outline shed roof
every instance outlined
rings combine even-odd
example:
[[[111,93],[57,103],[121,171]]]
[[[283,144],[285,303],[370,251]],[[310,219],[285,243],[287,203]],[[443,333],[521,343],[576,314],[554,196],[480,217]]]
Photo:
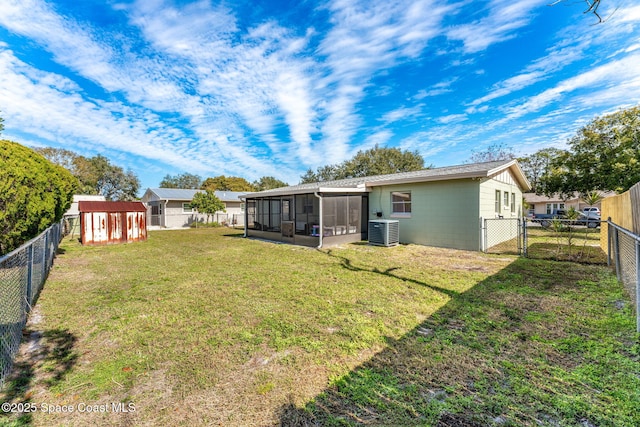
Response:
[[[367,192],[367,187],[371,187],[401,183],[412,183],[471,178],[480,178],[493,176],[507,169],[511,169],[515,178],[524,190],[528,190],[530,185],[516,160],[502,160],[498,161],[459,165],[392,174],[363,177],[313,183],[309,183],[246,194],[245,197],[263,197],[314,192],[334,192],[339,191],[352,192]]]
[[[80,212],[146,212],[146,207],[142,202],[134,201],[78,201],[78,208]]]
[[[146,191],[152,193],[159,199],[163,200],[190,201],[192,200],[196,193],[203,192],[203,190],[187,189],[163,188],[150,188]],[[240,192],[222,191],[215,190],[214,193],[218,199],[224,202],[239,202],[244,193]]]

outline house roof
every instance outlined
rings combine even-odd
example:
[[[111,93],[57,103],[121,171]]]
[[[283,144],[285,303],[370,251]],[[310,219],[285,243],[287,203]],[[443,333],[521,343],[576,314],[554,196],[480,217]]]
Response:
[[[84,212],[146,212],[146,208],[142,202],[132,201],[78,201],[78,208],[81,213]]]
[[[153,193],[158,199],[163,200],[190,201],[192,200],[196,193],[203,192],[203,190],[187,189],[161,188],[149,188],[145,194],[145,196],[149,193]],[[245,194],[241,192],[219,191],[214,191],[217,198],[224,202],[238,202],[240,201],[239,197]],[[145,197],[147,201],[151,198]]]
[[[574,194],[567,196],[563,196],[559,194],[554,194],[550,196],[543,195],[539,195],[534,193],[523,193],[523,197],[527,203],[532,204],[541,203],[560,202],[564,203],[571,202],[578,202],[582,200],[580,194],[576,192]],[[600,195],[604,198],[617,194],[614,192],[605,192],[599,191]]]
[[[511,169],[515,178],[520,186],[525,190],[529,189],[530,185],[516,160],[490,162],[467,164],[400,173],[338,180],[303,184],[246,194],[246,198],[274,196],[315,192],[366,192],[371,187],[403,183],[412,183],[472,178],[486,178],[496,175],[505,170]]]

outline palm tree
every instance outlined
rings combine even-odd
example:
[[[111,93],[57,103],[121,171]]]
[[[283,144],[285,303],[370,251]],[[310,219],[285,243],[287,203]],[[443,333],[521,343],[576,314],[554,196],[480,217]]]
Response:
[[[599,203],[603,198],[603,196],[597,191],[592,191],[583,196],[582,194],[582,199],[585,203],[591,207]]]

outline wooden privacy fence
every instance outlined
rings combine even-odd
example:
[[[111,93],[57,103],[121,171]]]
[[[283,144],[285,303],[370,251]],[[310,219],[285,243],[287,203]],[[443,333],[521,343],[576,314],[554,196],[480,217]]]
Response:
[[[603,220],[610,218],[612,222],[619,226],[631,231],[636,235],[640,235],[640,183],[637,183],[626,192],[619,195],[608,197],[602,200],[601,207],[601,216]],[[607,248],[609,240],[607,227],[603,227],[601,235],[600,245],[604,252]]]

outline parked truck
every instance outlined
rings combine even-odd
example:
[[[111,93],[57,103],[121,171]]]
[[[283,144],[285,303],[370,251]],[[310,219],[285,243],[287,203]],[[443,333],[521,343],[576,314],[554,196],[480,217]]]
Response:
[[[569,225],[585,225],[589,228],[595,228],[600,226],[601,219],[599,214],[595,212],[583,212],[577,211],[578,217],[572,220]],[[543,227],[549,227],[554,219],[567,220],[567,211],[563,209],[558,209],[549,214],[534,214],[532,217],[532,221],[537,222]]]
[[[566,210],[562,209],[557,209],[548,214],[533,214],[532,221],[540,223],[544,227],[548,227],[551,223],[553,219],[565,219],[567,218],[566,214]]]

